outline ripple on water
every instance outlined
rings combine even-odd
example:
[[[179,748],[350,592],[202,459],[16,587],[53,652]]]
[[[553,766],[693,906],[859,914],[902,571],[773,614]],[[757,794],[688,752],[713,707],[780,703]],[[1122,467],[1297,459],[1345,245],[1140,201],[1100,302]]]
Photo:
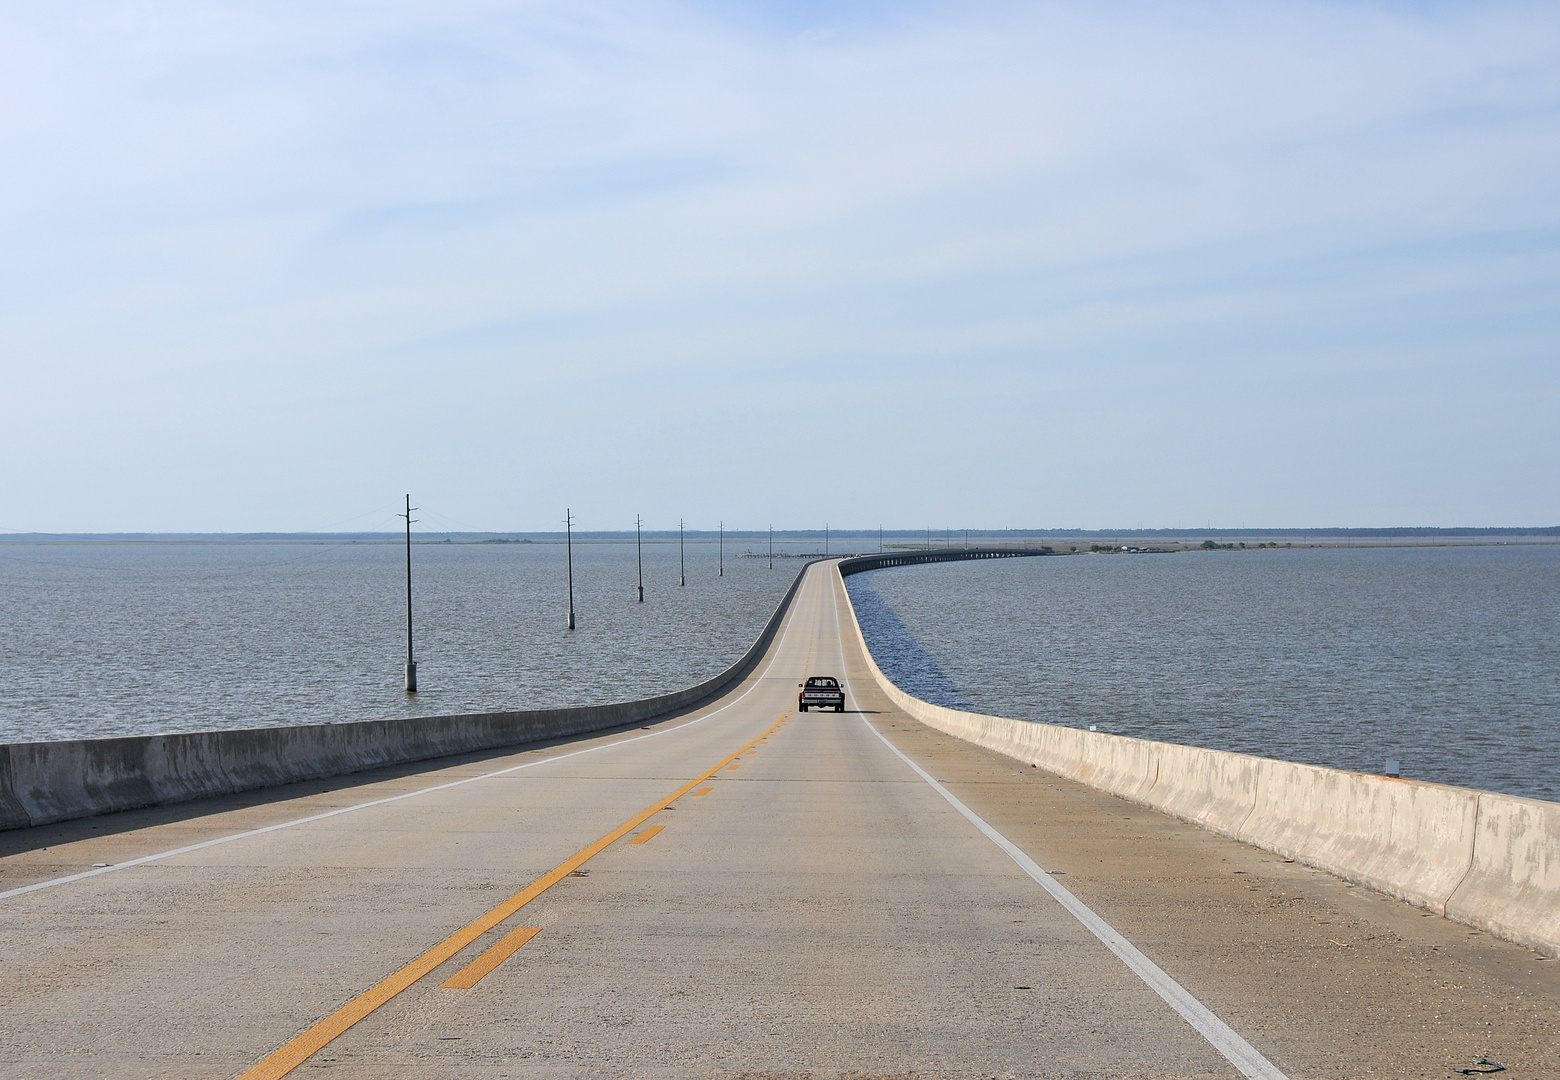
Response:
[[[891,568],[846,579],[879,664],[906,690],[945,705],[961,699],[977,711],[1361,771],[1381,771],[1388,758],[1401,760],[1403,775],[1560,802],[1560,546],[1310,549],[1001,560]],[[915,685],[917,666],[932,673]]]
[[[636,567],[633,543],[577,543],[574,548],[577,631],[567,633],[564,548],[556,544],[421,544],[414,546],[415,641],[421,692],[413,697],[400,689],[405,653],[404,549],[394,543],[276,542],[11,543],[0,544],[0,654],[6,666],[0,685],[0,742],[351,720],[609,702],[675,690],[719,673],[749,647],[794,577],[796,564],[769,570],[761,559],[738,559],[728,542],[724,577],[717,576],[716,545],[691,542],[687,548],[688,585],[677,585],[677,544],[653,543],[644,548],[646,603],[634,602]]]

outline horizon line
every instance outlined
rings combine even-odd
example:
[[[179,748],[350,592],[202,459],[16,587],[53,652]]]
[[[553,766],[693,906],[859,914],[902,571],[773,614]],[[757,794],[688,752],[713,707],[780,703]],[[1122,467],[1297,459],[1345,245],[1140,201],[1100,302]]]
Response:
[[[1180,528],[1086,529],[1082,528],[962,529],[828,529],[827,537],[843,539],[883,538],[922,540],[930,534],[932,542],[971,539],[985,540],[1154,537],[1238,537],[1353,538],[1560,537],[1560,525],[1546,526],[1419,526]],[[214,541],[327,540],[405,541],[404,531],[335,532],[327,531],[97,531],[63,532],[0,530],[0,542],[55,541],[209,540]],[[564,541],[565,531],[497,530],[471,531],[419,531],[412,534],[413,541],[444,540]],[[580,540],[634,540],[634,529],[574,531],[573,537]],[[821,529],[774,529],[776,541],[824,540],[827,530]],[[735,529],[723,532],[728,539],[768,539],[769,530]],[[678,530],[642,530],[641,538],[657,541],[678,539]],[[688,529],[681,534],[685,539],[716,540],[721,534],[718,530]]]

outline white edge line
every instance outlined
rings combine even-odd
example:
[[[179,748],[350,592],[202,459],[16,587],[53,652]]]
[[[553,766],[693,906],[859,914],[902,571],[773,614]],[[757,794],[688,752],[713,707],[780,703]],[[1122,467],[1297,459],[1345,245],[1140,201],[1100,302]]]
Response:
[[[711,712],[682,724],[656,731],[557,755],[449,782],[220,837],[82,872],[18,887],[0,893],[2,900],[107,874],[233,842],[433,793],[598,751],[624,746],[639,741],[675,732],[705,721],[737,705],[758,687],[774,665],[784,638],[790,631],[790,615],[788,611],[785,625],[774,641],[769,660],[762,671],[742,694]]]
[[[853,695],[843,654],[843,636],[836,597],[834,612],[840,649],[840,669],[854,710],[873,734],[965,818],[1007,855],[1167,1003],[1233,1065],[1250,1080],[1289,1080],[1284,1074],[1249,1043],[1060,883],[1021,849],[974,812],[898,748],[869,721]]]

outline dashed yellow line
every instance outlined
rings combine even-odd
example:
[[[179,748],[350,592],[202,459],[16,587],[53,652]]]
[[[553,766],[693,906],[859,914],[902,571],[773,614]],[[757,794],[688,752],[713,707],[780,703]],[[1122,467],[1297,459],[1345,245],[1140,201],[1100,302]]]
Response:
[[[646,843],[666,827],[665,826],[656,825],[647,828],[627,842],[632,845],[641,845]]]
[[[350,1028],[407,989],[600,853],[731,763],[759,742],[756,738],[706,772],[561,863],[558,867],[456,932],[367,991],[330,1014],[244,1072],[236,1080],[280,1080]],[[764,735],[772,734],[785,719],[784,715]]]
[[[461,970],[441,984],[442,988],[471,989],[484,977],[520,948],[541,932],[541,928],[523,927],[512,931]]]

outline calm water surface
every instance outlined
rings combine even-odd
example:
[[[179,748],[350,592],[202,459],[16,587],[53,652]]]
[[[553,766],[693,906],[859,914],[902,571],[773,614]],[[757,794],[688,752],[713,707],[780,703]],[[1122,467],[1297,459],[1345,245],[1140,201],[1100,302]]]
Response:
[[[687,545],[687,587],[679,587],[677,544],[645,544],[646,603],[636,604],[633,543],[576,543],[574,550],[577,631],[566,632],[565,552],[561,544],[420,544],[414,546],[415,639],[421,693],[407,696],[401,687],[405,650],[404,548],[392,543],[282,542],[0,543],[0,742],[363,719],[610,702],[675,690],[716,674],[749,648],[801,565],[794,559],[767,570],[763,560],[738,558],[727,544],[724,577],[718,577],[716,545]]]
[[[1560,549],[1554,546],[1460,548],[1308,549],[1139,556],[1071,556],[892,568],[846,579],[877,660],[896,683],[927,700],[989,713],[1355,770],[1382,772],[1388,758],[1401,760],[1403,775],[1560,802]]]

